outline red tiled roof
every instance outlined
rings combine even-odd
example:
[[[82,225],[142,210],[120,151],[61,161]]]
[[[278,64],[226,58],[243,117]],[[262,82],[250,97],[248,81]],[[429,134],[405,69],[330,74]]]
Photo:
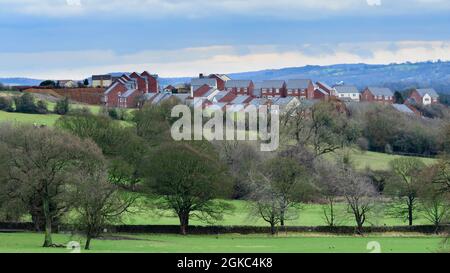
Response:
[[[221,98],[218,102],[223,103],[229,103],[235,99],[238,96],[232,93],[233,92],[228,92],[228,94]]]
[[[211,87],[205,84],[206,85],[203,85],[194,91],[194,97],[203,97],[211,88]]]

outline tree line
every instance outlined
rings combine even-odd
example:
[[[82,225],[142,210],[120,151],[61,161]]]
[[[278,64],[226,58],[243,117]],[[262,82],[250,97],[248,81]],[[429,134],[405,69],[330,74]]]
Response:
[[[47,114],[51,112],[48,108],[48,103],[44,100],[36,100],[34,96],[30,93],[24,93],[19,96],[9,97],[0,97],[0,110],[9,112],[13,112],[31,114]],[[60,115],[66,115],[69,111],[70,103],[68,98],[62,98],[57,101],[53,112]]]

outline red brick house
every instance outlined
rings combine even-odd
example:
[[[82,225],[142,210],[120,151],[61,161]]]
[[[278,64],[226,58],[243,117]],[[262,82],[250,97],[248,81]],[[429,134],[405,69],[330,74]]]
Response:
[[[314,89],[314,95],[313,99],[320,100],[329,100],[330,96],[330,93],[329,93],[323,89],[318,86],[317,85]]]
[[[119,100],[118,107],[123,108],[135,108],[139,107],[139,100],[141,96],[145,94],[141,91],[137,89],[129,89],[123,93],[119,94],[118,99]]]
[[[147,82],[148,88],[147,88],[149,93],[158,93],[159,91],[159,84],[158,80],[159,76],[155,74],[150,74],[149,72],[145,71],[140,75],[142,76],[146,78],[147,78]]]
[[[164,92],[171,93],[176,93],[178,92],[177,88],[172,85],[170,85],[166,86],[163,90]]]
[[[119,107],[119,96],[123,94],[129,90],[130,89],[134,89],[135,82],[130,80],[126,80],[124,77],[120,77],[122,78],[117,79],[110,87],[106,89],[101,100],[103,104],[107,107]]]
[[[228,80],[225,85],[225,89],[227,92],[231,92],[238,95],[243,95],[254,96],[254,85],[253,81],[249,80]]]
[[[136,79],[137,85],[137,89],[145,93],[149,93],[148,88],[149,88],[148,81],[147,77],[142,76],[135,72],[134,72],[128,76],[132,79]]]
[[[291,79],[293,80],[288,80],[286,84],[286,94],[285,96],[291,97],[296,97],[300,99],[313,99],[314,97],[314,86],[312,81],[308,79]]]
[[[317,82],[316,83],[316,89],[318,88],[328,93],[329,96],[332,96],[333,94],[333,88],[325,83],[320,81],[319,81]]]
[[[413,90],[413,91],[408,99],[410,101],[413,103],[421,105],[428,105],[435,104],[439,103],[439,95],[434,89],[430,88],[428,89],[417,89]]]
[[[205,85],[209,86],[210,88],[214,88],[218,89],[217,80],[214,78],[206,78],[201,75],[199,76],[201,77],[191,79],[191,84],[190,82],[191,90],[191,97],[194,97],[194,92]]]
[[[221,91],[224,91],[225,89],[226,83],[230,80],[232,79],[227,76],[228,75],[222,74],[212,74],[207,77],[211,79],[216,79],[217,83],[217,89]],[[200,79],[202,76],[202,74],[200,74]]]
[[[372,87],[368,87],[362,92],[361,97],[361,101],[370,102],[377,102],[385,104],[393,104],[394,102],[394,93],[388,88]]]
[[[261,97],[263,98],[284,97],[286,96],[286,82],[282,80],[266,80],[261,83]]]
[[[157,93],[158,85],[157,76],[149,74],[147,71],[139,75],[139,74],[135,72],[129,75],[124,75],[119,78],[105,91],[101,100],[103,104],[107,107],[134,108],[139,106],[139,98],[144,95],[150,93]]]

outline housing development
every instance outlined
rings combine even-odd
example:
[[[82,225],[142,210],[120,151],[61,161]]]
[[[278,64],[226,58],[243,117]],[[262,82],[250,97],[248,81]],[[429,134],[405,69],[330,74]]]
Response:
[[[189,83],[181,84],[179,89],[170,85],[161,88],[158,83],[158,75],[152,75],[147,72],[140,73],[135,72],[111,79],[108,86],[96,80],[93,80],[92,87],[105,87],[106,89],[101,100],[102,104],[108,107],[136,108],[146,103],[158,104],[171,98],[177,98],[183,103],[204,109],[220,109],[224,110],[227,106],[231,106],[232,111],[243,112],[249,105],[262,106],[278,105],[283,110],[302,103],[311,103],[336,99],[349,103],[354,102],[378,103],[390,105],[399,111],[421,115],[413,105],[428,105],[437,104],[439,100],[439,95],[433,88],[423,89],[416,88],[402,104],[397,103],[393,91],[384,87],[368,87],[363,90],[351,85],[330,85],[320,81],[314,82],[310,79],[270,80],[255,83],[252,79],[244,80],[234,80],[223,74],[213,74],[207,75],[201,74],[196,78],[191,79]],[[94,75],[92,79],[108,78],[108,75]],[[190,90],[186,89],[185,85],[190,86]]]

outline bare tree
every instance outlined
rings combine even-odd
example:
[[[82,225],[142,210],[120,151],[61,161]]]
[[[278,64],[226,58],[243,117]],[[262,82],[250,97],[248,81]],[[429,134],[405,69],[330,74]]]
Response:
[[[341,170],[342,180],[340,185],[343,195],[347,201],[348,209],[353,215],[356,222],[357,233],[362,234],[363,230],[363,226],[366,222],[368,217],[369,212],[373,209],[375,203],[374,200],[379,196],[375,188],[367,177],[354,171],[351,168],[345,167]]]
[[[132,193],[124,192],[120,193],[118,186],[111,183],[107,180],[108,177],[106,167],[106,162],[102,161],[91,162],[89,165],[84,164],[84,168],[80,168],[82,171],[75,177],[71,193],[71,200],[77,212],[77,216],[75,219],[75,224],[86,236],[85,250],[89,250],[92,238],[97,238],[103,231],[106,225],[118,222],[125,211],[134,203],[136,196]]]
[[[329,153],[332,153],[348,144],[356,141],[360,135],[360,130],[356,123],[351,120],[346,116],[346,112],[342,111],[342,107],[338,102],[333,101],[329,102],[321,102],[309,107],[307,107],[301,104],[283,116],[281,124],[284,134],[295,139],[297,144],[306,147],[311,146],[316,157]]]
[[[341,195],[341,181],[342,177],[339,177],[341,173],[337,165],[331,162],[322,160],[315,161],[315,172],[316,184],[318,188],[320,194],[326,203],[322,207],[324,219],[328,225],[332,227],[336,225],[338,221],[337,217],[337,213],[336,206],[338,199]]]
[[[433,182],[438,185],[441,192],[446,193],[450,193],[450,156],[447,155],[440,159],[438,163],[435,167],[435,172],[434,180]]]
[[[424,169],[425,165],[420,159],[412,158],[401,158],[393,160],[390,164],[394,175],[388,182],[386,185],[386,192],[394,198],[394,202],[391,206],[391,210],[394,215],[407,219],[410,226],[412,226],[415,218],[415,213],[418,204],[417,199],[417,192],[422,179],[419,174]]]
[[[252,214],[261,218],[266,222],[270,224],[271,232],[274,236],[277,232],[276,226],[280,224],[282,217],[285,219],[287,218],[287,214],[284,210],[284,216],[282,216],[282,209],[280,205],[282,198],[273,187],[273,181],[262,173],[258,172],[250,175],[250,179],[253,186],[252,192],[249,198],[252,208],[251,212]]]
[[[222,161],[227,165],[230,176],[235,180],[233,196],[235,198],[243,198],[249,194],[248,179],[249,172],[265,158],[270,155],[261,153],[257,149],[256,143],[248,141],[244,142],[240,141],[218,141],[213,143]]]
[[[420,174],[423,179],[423,183],[421,183],[418,190],[418,194],[420,199],[421,207],[425,218],[431,222],[435,227],[435,232],[438,233],[439,232],[439,228],[442,222],[449,220],[450,212],[450,194],[441,190],[441,186],[439,183],[435,183],[436,179],[440,179],[439,178],[441,171],[440,165],[438,164],[427,168]]]
[[[251,172],[250,177],[251,190],[250,199],[253,203],[255,207],[253,211],[271,225],[272,235],[275,231],[276,225],[284,226],[286,221],[293,220],[299,217],[300,202],[304,201],[311,197],[314,189],[311,185],[310,177],[306,170],[294,160],[290,158],[280,157],[275,157],[264,162]]]

